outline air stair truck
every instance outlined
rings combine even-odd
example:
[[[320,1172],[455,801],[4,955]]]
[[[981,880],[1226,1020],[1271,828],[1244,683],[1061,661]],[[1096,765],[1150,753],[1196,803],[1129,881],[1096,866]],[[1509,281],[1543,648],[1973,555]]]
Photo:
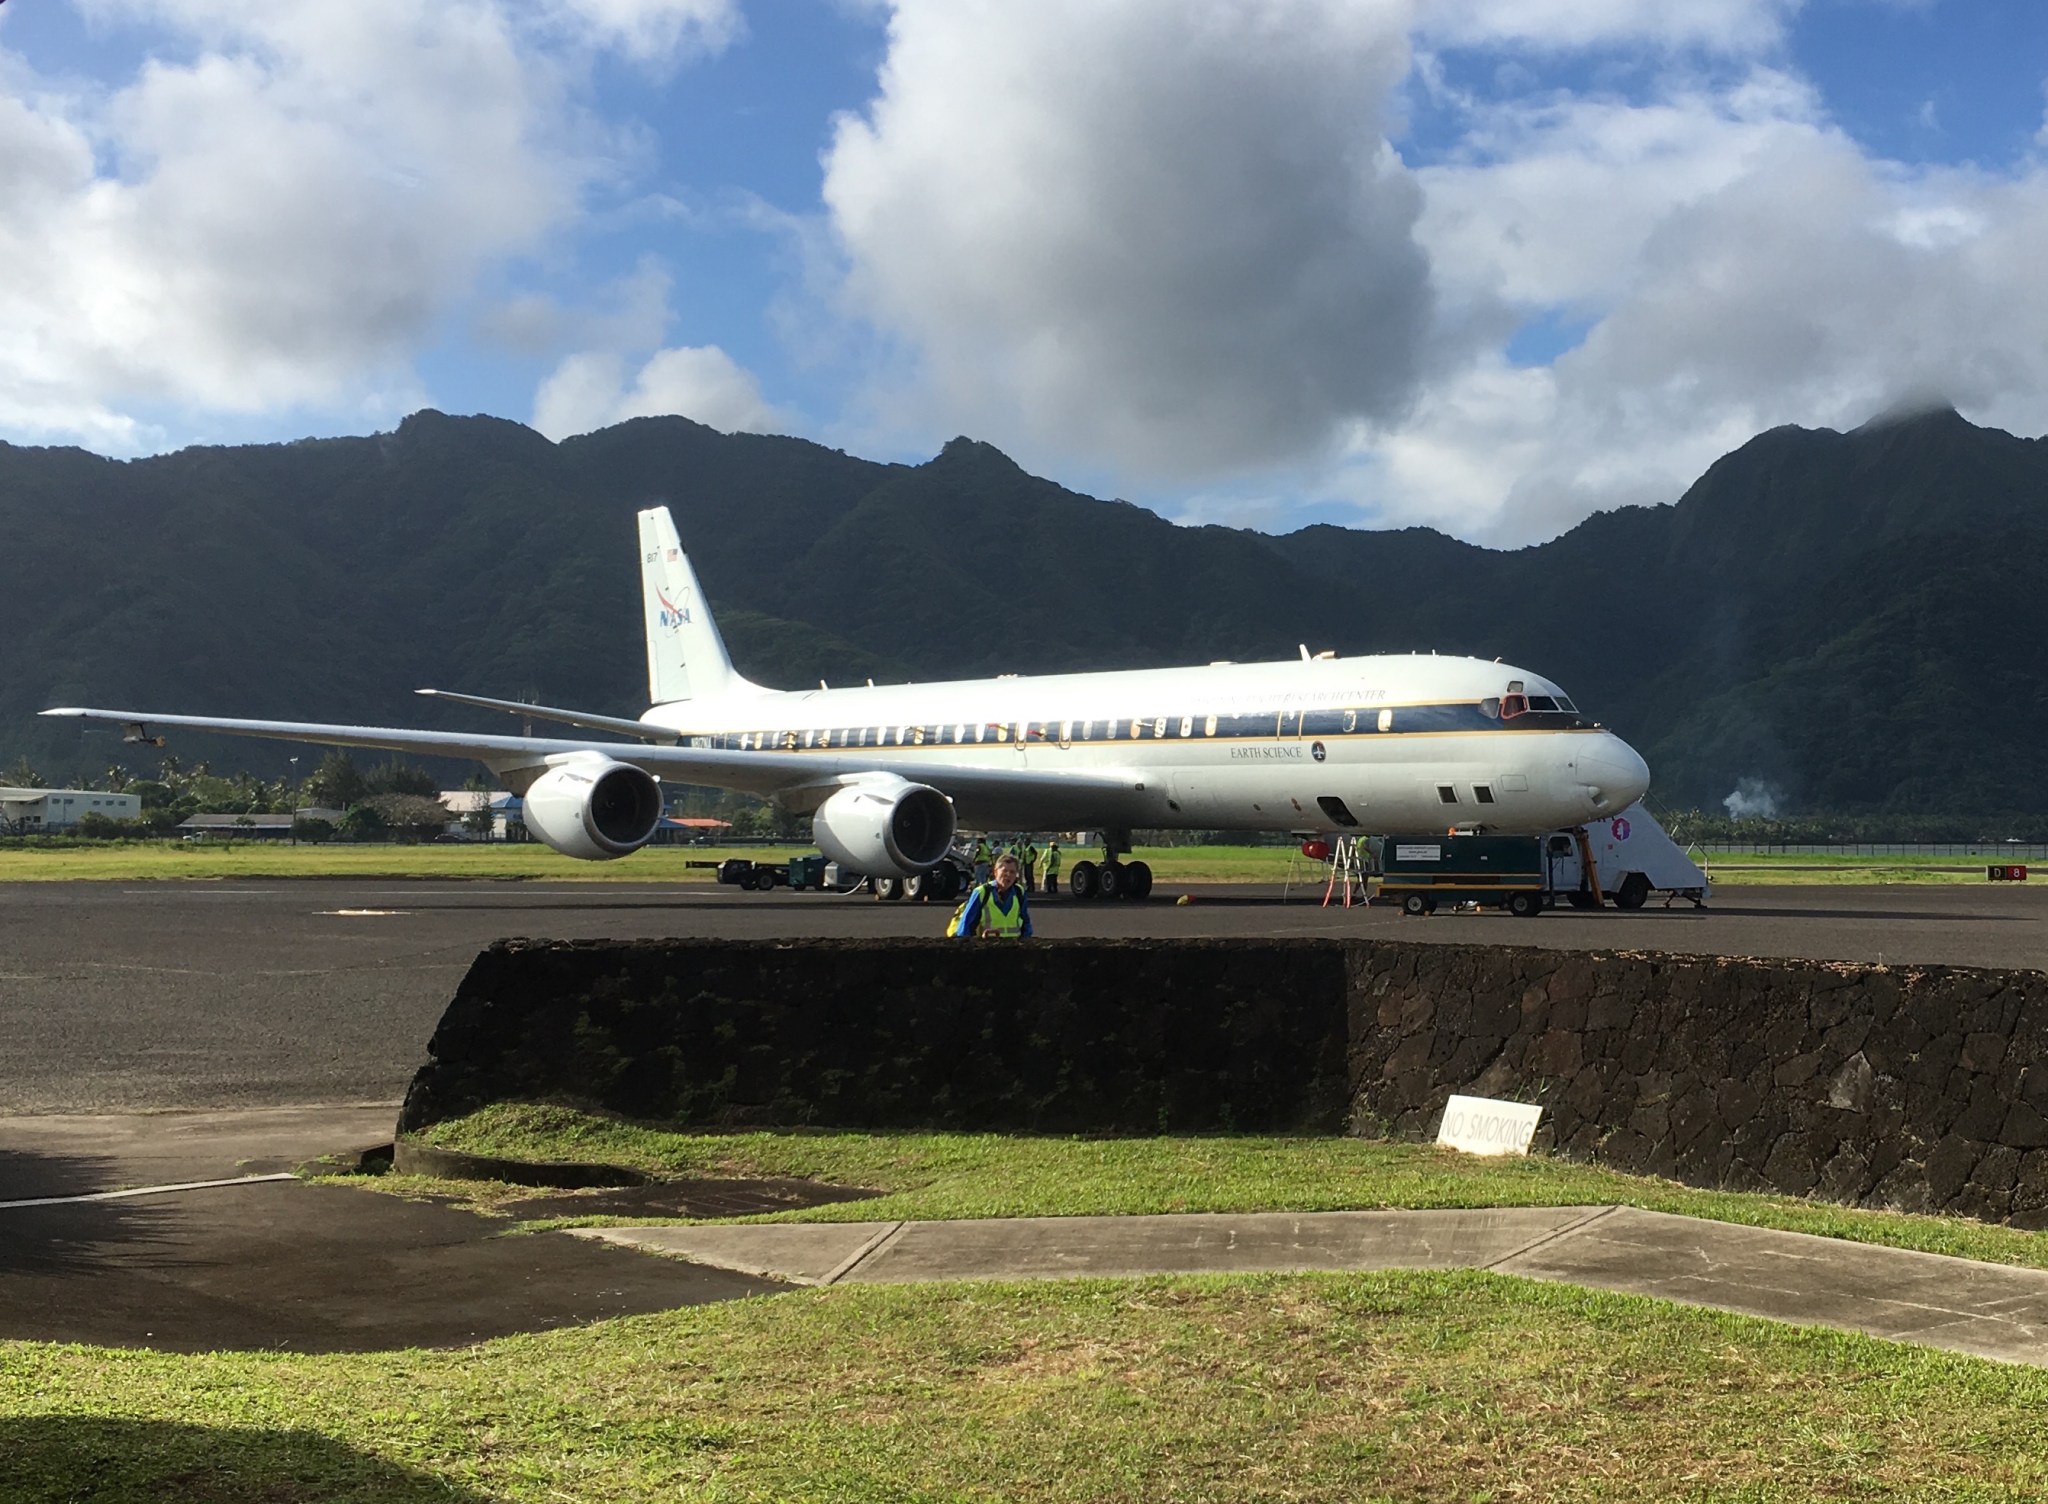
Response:
[[[1654,892],[1666,894],[1666,904],[1683,897],[1702,907],[1711,893],[1707,876],[1640,803],[1611,818],[1537,838],[1454,834],[1435,837],[1382,839],[1380,897],[1414,916],[1432,913],[1440,904],[1466,902],[1501,907],[1516,915],[1532,916],[1561,900],[1575,908],[1592,909],[1609,900],[1620,909],[1640,909]]]

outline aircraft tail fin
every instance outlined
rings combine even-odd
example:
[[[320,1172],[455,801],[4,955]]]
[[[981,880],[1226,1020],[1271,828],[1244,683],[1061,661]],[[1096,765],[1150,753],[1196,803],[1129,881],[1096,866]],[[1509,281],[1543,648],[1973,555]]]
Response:
[[[650,703],[657,705],[716,694],[747,684],[737,675],[679,539],[667,507],[658,507],[638,513]]]

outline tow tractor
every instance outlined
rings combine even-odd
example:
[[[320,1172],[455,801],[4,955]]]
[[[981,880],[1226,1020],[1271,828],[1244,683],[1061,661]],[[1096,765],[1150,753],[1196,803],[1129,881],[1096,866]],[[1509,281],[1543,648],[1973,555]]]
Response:
[[[714,867],[717,882],[752,891],[788,890],[849,893],[857,889],[863,878],[862,874],[847,872],[821,854],[811,853],[780,862],[758,862],[745,858],[730,858],[716,863],[692,861],[691,866]],[[963,858],[954,853],[932,869],[906,877],[894,875],[869,879],[871,891],[877,900],[919,899],[952,900],[964,892],[971,873]]]
[[[1595,909],[1610,900],[1620,910],[1640,909],[1654,893],[1664,893],[1666,906],[1683,897],[1702,908],[1711,893],[1707,874],[1668,835],[1651,814],[1639,804],[1611,818],[1540,837],[1511,837],[1455,833],[1433,837],[1381,838],[1381,899],[1398,903],[1410,916],[1432,914],[1441,904],[1467,902],[1500,907],[1518,916],[1533,916],[1561,900],[1577,909]]]

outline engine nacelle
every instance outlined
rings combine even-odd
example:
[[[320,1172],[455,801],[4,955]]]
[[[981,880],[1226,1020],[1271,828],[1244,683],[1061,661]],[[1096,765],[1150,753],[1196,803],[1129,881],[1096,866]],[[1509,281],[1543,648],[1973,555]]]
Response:
[[[868,876],[907,876],[930,869],[949,852],[957,826],[952,803],[935,788],[899,780],[849,785],[830,796],[814,813],[814,840],[822,852],[843,867]]]
[[[639,849],[654,835],[664,806],[657,779],[642,769],[608,759],[596,758],[557,765],[537,779],[524,794],[524,824],[556,852],[583,860],[609,860]]]

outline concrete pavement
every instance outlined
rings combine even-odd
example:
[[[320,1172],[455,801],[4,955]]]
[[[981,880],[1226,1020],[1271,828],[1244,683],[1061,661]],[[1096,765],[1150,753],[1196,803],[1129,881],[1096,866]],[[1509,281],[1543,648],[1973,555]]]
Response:
[[[2048,1367],[2048,1273],[1619,1207],[1519,1209],[1004,1219],[966,1222],[888,1222],[620,1227],[582,1230],[582,1238],[645,1249],[707,1266],[792,1285],[1394,1269],[1474,1269],[1659,1298],[1791,1323],[1831,1327],[2008,1362]]]

